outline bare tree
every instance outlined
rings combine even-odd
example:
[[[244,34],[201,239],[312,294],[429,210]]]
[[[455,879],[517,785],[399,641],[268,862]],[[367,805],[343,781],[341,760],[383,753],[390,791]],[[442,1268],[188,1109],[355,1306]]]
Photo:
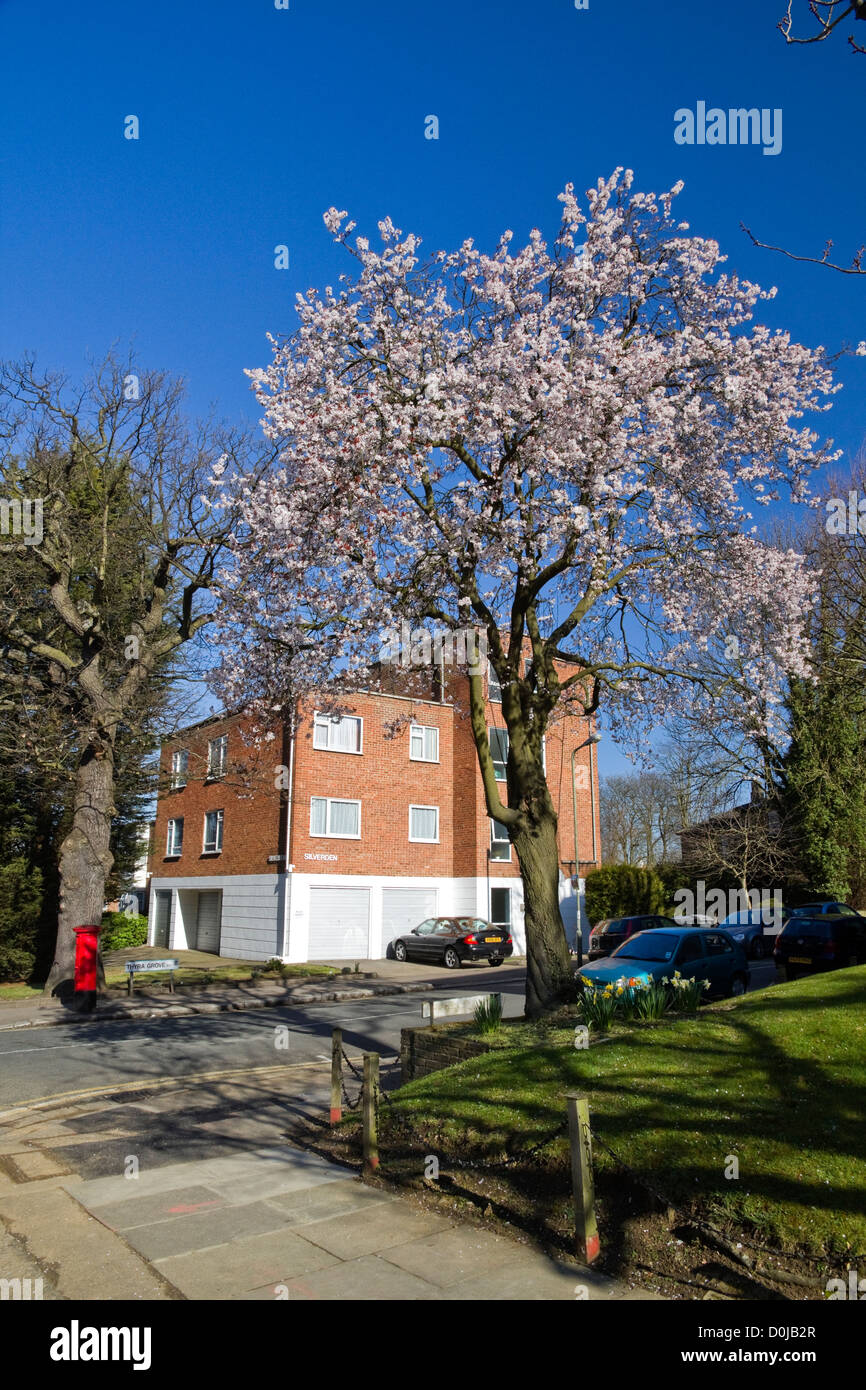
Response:
[[[813,32],[800,35],[794,34],[794,0],[788,0],[786,14],[777,26],[784,36],[787,43],[800,45],[823,42],[848,19],[866,20],[866,0],[809,0],[806,7],[814,22]],[[848,43],[854,52],[861,54],[866,53],[866,47],[856,42],[852,34],[848,34]]]
[[[138,727],[147,716],[168,667],[183,646],[188,650],[213,617],[212,589],[225,544],[237,523],[232,509],[215,512],[208,502],[212,469],[221,457],[256,470],[252,447],[245,433],[208,425],[191,431],[181,415],[182,384],[110,355],[76,388],[62,377],[38,372],[31,358],[0,368],[0,439],[7,522],[12,522],[0,599],[0,699],[19,729],[32,728],[32,757],[50,760],[50,740],[71,729],[73,800],[69,829],[60,848],[60,905],[55,956],[45,990],[67,994],[74,965],[74,926],[100,920],[112,856],[110,846],[119,746],[123,730]]]

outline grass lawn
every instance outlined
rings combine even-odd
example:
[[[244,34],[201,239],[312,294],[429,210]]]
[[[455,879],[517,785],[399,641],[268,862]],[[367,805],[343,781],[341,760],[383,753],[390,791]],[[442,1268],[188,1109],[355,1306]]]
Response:
[[[281,979],[304,978],[315,976],[331,977],[338,973],[335,968],[323,965],[298,964],[286,965],[281,973],[269,972],[250,966],[232,966],[208,968],[195,967],[179,968],[174,974],[175,985],[188,984],[205,985],[224,982],[247,983],[257,977],[265,980],[277,982]],[[135,976],[135,987],[145,983],[150,987],[162,983],[168,990],[169,972],[137,972]],[[128,974],[123,966],[107,966],[106,971],[106,983],[111,988],[127,987]]]
[[[29,999],[42,994],[42,986],[33,986],[20,982],[18,983],[6,983],[0,984],[0,1002],[16,1002]]]
[[[834,1254],[866,1252],[866,966],[773,987],[702,1011],[700,1015],[617,1033],[610,1042],[580,1052],[573,1047],[573,1026],[541,1029],[522,1023],[502,1037],[518,1043],[414,1082],[398,1091],[382,1115],[383,1138],[409,1135],[427,1153],[471,1163],[472,1157],[496,1159],[555,1132],[565,1115],[564,1091],[577,1090],[589,1094],[592,1130],[632,1168],[680,1208],[757,1233],[760,1239],[784,1249]],[[569,1157],[566,1138],[558,1136],[543,1150],[549,1171],[558,1169],[566,1186]],[[622,1171],[598,1145],[594,1154],[599,1187],[622,1181]],[[739,1179],[724,1177],[730,1154],[739,1158]]]

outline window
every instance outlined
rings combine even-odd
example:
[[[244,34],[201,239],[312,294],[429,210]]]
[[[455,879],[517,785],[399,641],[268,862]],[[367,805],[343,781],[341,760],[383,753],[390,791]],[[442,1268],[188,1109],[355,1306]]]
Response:
[[[183,818],[175,818],[168,821],[166,855],[168,857],[176,857],[181,855],[183,838]]]
[[[311,809],[310,832],[311,836],[328,836],[340,838],[360,838],[361,801],[314,797],[311,800]]]
[[[225,775],[227,768],[228,735],[226,734],[208,742],[208,753],[207,776],[211,778],[219,778]]]
[[[491,663],[488,660],[488,700],[491,702],[501,703],[501,685]]]
[[[439,731],[437,727],[412,725],[410,729],[410,759],[416,761],[439,762]]]
[[[203,850],[204,854],[221,852],[223,841],[223,829],[224,811],[220,809],[206,813],[204,823],[204,839]]]
[[[511,921],[511,890],[507,888],[491,888],[491,923],[499,926],[510,927]]]
[[[187,780],[189,754],[187,750],[180,750],[172,753],[171,770],[171,789],[173,790],[185,787]]]
[[[721,935],[713,934],[705,937],[707,954],[711,956],[716,955],[720,955],[732,952],[733,948],[732,944]]]
[[[511,862],[511,844],[507,827],[495,819],[491,819],[491,860]]]
[[[491,754],[494,765],[495,776],[497,780],[505,780],[509,741],[507,729],[489,728],[488,732]]]
[[[700,939],[700,933],[693,936],[686,937],[681,941],[676,963],[683,964],[697,960],[702,959],[704,952],[702,943]]]
[[[360,754],[362,750],[362,718],[353,716],[333,716],[317,713],[314,717],[314,749]]]
[[[415,806],[409,805],[409,842],[439,843],[439,807]]]

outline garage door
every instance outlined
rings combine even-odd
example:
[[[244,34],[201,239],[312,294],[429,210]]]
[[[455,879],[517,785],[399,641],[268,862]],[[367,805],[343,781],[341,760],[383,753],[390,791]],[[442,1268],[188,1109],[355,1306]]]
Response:
[[[196,950],[219,954],[220,946],[221,912],[221,890],[198,892],[196,943]]]
[[[154,946],[168,948],[169,944],[170,911],[171,907],[171,890],[157,890],[155,897],[155,906],[154,919],[155,923],[153,943]]]
[[[382,944],[384,955],[390,942],[397,936],[405,935],[421,922],[437,914],[437,893],[435,888],[385,888],[383,892],[383,921]]]
[[[349,959],[356,960],[367,959],[369,950],[370,889],[329,887],[317,888],[310,889],[310,932],[308,956],[310,960]]]

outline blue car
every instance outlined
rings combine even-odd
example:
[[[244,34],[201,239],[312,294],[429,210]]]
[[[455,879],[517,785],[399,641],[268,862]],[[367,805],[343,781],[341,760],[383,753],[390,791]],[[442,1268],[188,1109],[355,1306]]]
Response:
[[[766,907],[732,913],[719,923],[719,928],[729,933],[735,941],[741,944],[750,958],[761,959],[769,956],[772,952],[776,936],[781,929],[783,919],[776,920],[773,907],[768,904]]]
[[[741,995],[749,988],[750,970],[745,950],[727,931],[691,928],[666,928],[641,932],[628,939],[609,956],[583,967],[577,974],[597,985],[615,984],[620,980],[660,981],[678,971],[682,977],[708,979],[710,997],[725,997]]]

